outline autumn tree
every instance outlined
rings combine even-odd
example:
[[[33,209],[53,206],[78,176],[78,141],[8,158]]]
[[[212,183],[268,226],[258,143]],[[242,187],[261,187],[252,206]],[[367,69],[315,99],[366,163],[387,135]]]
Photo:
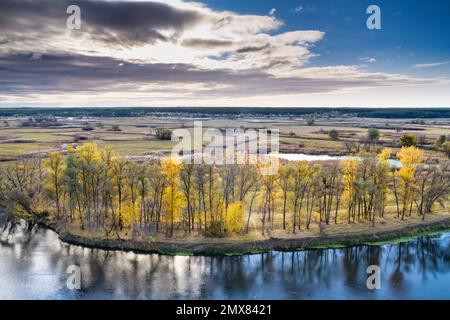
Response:
[[[279,169],[278,173],[279,177],[277,181],[281,191],[282,192],[283,206],[282,212],[283,216],[283,228],[285,231],[286,227],[286,213],[287,197],[290,187],[290,180],[292,176],[292,169],[290,165],[284,165]]]
[[[57,217],[60,220],[62,212],[62,207],[61,200],[63,193],[63,176],[65,168],[65,163],[64,156],[59,153],[49,153],[47,158],[44,161],[44,167],[46,170],[46,188],[51,199],[55,200],[55,204]]]
[[[44,179],[44,171],[39,160],[33,159],[18,159],[2,170],[0,182],[0,191],[2,202],[4,209],[9,216],[17,216],[26,220],[37,220],[48,215],[47,207],[43,199]]]
[[[447,158],[450,159],[450,141],[447,141],[443,143],[441,147],[442,151],[446,154]]]
[[[156,164],[151,164],[147,170],[148,174],[148,180],[150,191],[150,215],[149,219],[152,224],[156,227],[156,231],[160,231],[161,221],[161,216],[162,212],[164,191],[166,187],[166,181],[165,177],[161,174],[162,170],[160,162]]]
[[[417,139],[415,135],[408,134],[404,134],[400,139],[400,143],[402,147],[407,147],[416,146],[417,144]]]
[[[330,221],[331,214],[333,206],[334,206],[337,213],[339,207],[342,190],[341,186],[342,184],[342,177],[340,168],[338,164],[334,163],[335,164],[324,165],[322,170],[320,179],[321,181],[320,190],[321,194],[320,209],[320,213],[321,219],[328,225]]]
[[[44,159],[19,159],[0,168],[0,210],[11,217],[13,213],[18,217],[33,221],[50,218],[57,222],[79,224],[80,228],[89,231],[104,231],[107,237],[113,232],[120,240],[125,234],[131,237],[160,234],[172,237],[178,229],[190,234],[195,229],[209,237],[249,231],[251,226],[260,230],[262,235],[280,228],[296,234],[304,226],[309,229],[314,221],[319,223],[319,228],[333,220],[337,224],[340,211],[347,210],[347,222],[368,221],[375,225],[377,217],[384,217],[389,191],[388,186],[392,187],[398,217],[404,218],[411,215],[414,205],[422,219],[440,205],[444,207],[447,203],[450,190],[449,163],[441,160],[439,164],[429,161],[423,163],[424,153],[414,146],[402,148],[397,154],[402,166],[398,168],[388,163],[393,150],[386,148],[378,155],[373,153],[359,154],[358,158],[349,158],[341,162],[310,163],[306,162],[281,163],[276,174],[266,175],[271,167],[271,162],[261,162],[257,165],[226,165],[184,164],[177,158],[164,158],[160,161],[150,162],[137,162],[121,156],[110,147],[99,147],[94,143],[87,143],[74,148],[70,146],[66,155],[51,153]]]
[[[356,201],[358,194],[357,189],[355,185],[355,181],[357,180],[358,174],[358,160],[354,158],[349,158],[351,159],[344,160],[342,166],[343,180],[342,180],[344,192],[344,199],[348,212],[348,222],[349,224],[352,220],[355,221],[356,206]]]
[[[165,179],[166,183],[166,187],[164,193],[164,200],[166,207],[166,235],[172,238],[174,229],[174,223],[180,219],[182,212],[184,201],[182,193],[179,187],[180,179],[180,172],[182,168],[182,164],[180,160],[174,158],[168,157],[161,160],[161,174]]]
[[[426,215],[432,212],[433,206],[435,203],[439,203],[443,207],[445,207],[445,203],[448,199],[450,191],[450,163],[447,162],[439,165],[428,163],[424,166],[420,166],[417,170],[417,195],[418,195],[416,203],[419,215],[422,216],[422,220],[425,220]]]
[[[437,138],[435,143],[437,147],[441,147],[446,141],[447,139],[446,135],[439,135],[439,137]]]
[[[126,197],[126,189],[127,169],[128,161],[125,159],[117,159],[113,162],[112,169],[112,183],[114,184],[115,188],[117,207],[117,214],[118,226],[121,231],[124,226],[124,213],[123,215],[124,204]]]
[[[368,143],[374,147],[375,147],[378,142],[379,142],[380,138],[380,133],[378,129],[374,128],[369,128],[367,133],[367,137]]]
[[[275,174],[262,174],[261,177],[262,184],[263,204],[262,217],[261,232],[264,237],[266,229],[266,223],[268,219],[269,223],[271,220],[271,225],[270,230],[273,230],[274,224],[275,197],[276,190],[278,186],[278,176]],[[269,170],[265,170],[270,167],[270,162],[266,163],[259,163],[259,169],[261,173]]]
[[[313,213],[318,203],[319,207],[321,203],[320,199],[321,185],[321,174],[322,166],[318,165],[311,165],[309,173],[311,180],[307,182],[306,199],[306,228],[309,229],[312,221]]]
[[[187,215],[184,220],[185,220],[185,230],[190,233],[194,229],[195,223],[195,193],[193,192],[194,188],[194,164],[184,164],[180,174],[182,188],[186,202],[187,208],[186,206]]]
[[[291,177],[289,180],[289,191],[290,189],[289,197],[290,203],[292,207],[293,212],[292,221],[292,232],[295,233],[297,228],[299,231],[301,228],[301,217],[302,209],[304,205],[306,194],[310,186],[310,183],[314,175],[314,171],[311,168],[308,162],[303,161],[298,163],[292,168],[291,173]]]
[[[247,220],[246,227],[246,233],[250,232],[249,231],[250,224],[252,213],[253,206],[255,202],[255,200],[261,188],[261,177],[258,173],[258,171],[255,171],[254,182],[251,187],[253,189],[251,193],[251,198],[248,210]]]
[[[396,175],[400,178],[402,194],[402,203],[401,217],[403,221],[405,216],[405,215],[408,210],[410,215],[411,213],[414,197],[414,192],[416,187],[415,174],[418,165],[423,161],[424,157],[424,153],[419,149],[413,146],[408,147],[404,147],[397,153],[397,157],[400,161],[402,163],[402,167],[397,171]]]
[[[84,229],[84,225],[82,217],[80,214],[82,210],[81,197],[81,187],[79,183],[78,174],[77,163],[75,151],[73,148],[69,148],[68,152],[66,156],[65,167],[63,178],[64,189],[67,194],[67,199],[66,203],[69,214],[70,220],[74,221],[77,217],[79,215],[81,229]]]
[[[339,138],[339,134],[337,130],[333,129],[329,131],[328,134],[331,140],[337,140]]]
[[[368,141],[375,144],[376,143],[379,141],[380,137],[380,133],[378,129],[374,128],[369,128],[367,134]]]
[[[237,201],[230,203],[227,209],[225,223],[225,230],[228,232],[236,233],[242,231],[244,219],[244,210],[242,202],[238,201]]]
[[[374,209],[377,210],[380,217],[384,217],[384,213],[385,211],[387,194],[388,190],[389,176],[390,167],[389,160],[392,154],[392,148],[384,148],[379,155],[374,179],[376,191],[375,202]],[[373,224],[375,226],[375,213],[374,211]]]

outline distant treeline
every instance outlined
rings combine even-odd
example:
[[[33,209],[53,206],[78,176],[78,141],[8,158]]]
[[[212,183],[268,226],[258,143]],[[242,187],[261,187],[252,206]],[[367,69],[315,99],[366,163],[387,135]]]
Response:
[[[241,116],[275,117],[286,116],[340,116],[344,115],[368,118],[378,118],[397,119],[450,118],[450,108],[267,108],[245,107],[135,107],[105,108],[0,108],[0,116],[8,117],[15,116],[43,116],[66,117],[125,117],[148,116],[174,116],[211,117],[215,116],[220,117],[229,117],[233,118]]]

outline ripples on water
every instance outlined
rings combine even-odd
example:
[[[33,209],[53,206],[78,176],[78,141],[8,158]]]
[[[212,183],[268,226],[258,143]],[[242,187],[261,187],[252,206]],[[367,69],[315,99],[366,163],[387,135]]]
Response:
[[[20,230],[8,236],[6,231],[2,233],[0,245],[0,298],[5,299],[424,299],[450,299],[450,234],[431,237],[423,237],[407,243],[381,246],[364,246],[342,249],[293,252],[277,252],[237,257],[197,257],[150,255],[89,249],[62,243],[54,232],[41,228],[28,235]],[[80,266],[82,273],[82,291],[73,291],[66,289],[67,267],[74,264]],[[369,291],[366,287],[366,267],[373,264],[380,265],[382,286],[380,290]]]

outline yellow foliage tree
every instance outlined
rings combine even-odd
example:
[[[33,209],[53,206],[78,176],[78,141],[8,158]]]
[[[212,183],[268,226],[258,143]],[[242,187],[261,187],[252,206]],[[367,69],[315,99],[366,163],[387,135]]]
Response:
[[[266,219],[270,222],[271,220],[271,225],[270,229],[273,230],[274,226],[274,221],[275,207],[277,198],[276,196],[278,184],[278,174],[272,174],[272,163],[269,161],[264,162],[260,161],[257,166],[261,176],[263,200],[263,204],[262,231],[262,235],[266,234],[265,233],[265,229]]]
[[[82,145],[78,146],[75,150],[79,158],[79,160],[83,161],[85,165],[94,165],[99,164],[102,159],[101,152],[99,149],[97,144],[93,142],[89,142]]]
[[[236,201],[228,205],[226,214],[225,225],[226,230],[230,232],[239,232],[242,230],[244,222],[244,211],[242,202],[238,201]]]
[[[354,183],[357,179],[358,175],[358,160],[354,158],[349,158],[351,159],[344,160],[342,166],[343,178],[342,180],[344,192],[344,200],[348,209],[348,222],[350,222],[351,213],[354,208],[354,203],[357,192],[355,189]]]
[[[388,161],[392,154],[392,149],[390,148],[385,148],[380,152],[379,156],[379,160],[382,162]]]
[[[421,163],[424,161],[424,152],[418,148],[413,146],[409,146],[411,147],[402,147],[400,151],[397,154],[397,158],[399,159],[403,166],[411,167],[415,168]]]
[[[63,155],[59,153],[49,153],[48,158],[43,161],[44,168],[46,169],[47,175],[46,188],[55,202],[56,209],[57,213],[57,216],[59,219],[62,212],[61,200],[63,191],[63,183],[62,178],[64,173],[65,167],[65,160]]]
[[[400,178],[400,186],[402,190],[403,198],[402,216],[402,220],[404,219],[407,208],[409,207],[409,214],[411,214],[412,206],[414,198],[414,189],[417,187],[415,183],[415,174],[417,166],[424,161],[424,155],[423,151],[419,149],[414,146],[408,147],[402,147],[400,151],[397,153],[397,157],[400,161],[402,165],[401,169],[395,174]]]
[[[168,236],[173,236],[174,223],[179,221],[182,216],[182,212],[184,205],[184,199],[182,191],[179,187],[180,181],[180,173],[182,168],[182,164],[180,160],[172,157],[168,157],[161,160],[161,175],[165,178],[166,182],[166,187],[164,193],[163,199],[166,207],[167,212],[166,221],[166,232]]]
[[[376,200],[375,207],[379,209],[380,216],[383,217],[384,215],[385,206],[388,184],[388,175],[390,167],[388,161],[392,154],[392,148],[385,148],[379,153],[379,158],[376,169],[375,186],[377,189],[376,196]],[[375,223],[375,216],[373,219],[373,226]]]
[[[98,217],[100,217],[100,203],[101,199],[99,194],[100,182],[104,173],[104,150],[99,148],[97,144],[93,142],[89,142],[77,147],[74,152],[77,171],[77,176],[81,191],[80,196],[82,208],[82,212],[80,212],[80,217],[83,228],[85,227],[90,228],[98,224]]]
[[[138,222],[139,215],[138,210],[138,206],[130,201],[126,202],[125,202],[122,210],[122,214],[123,224],[125,228],[129,228],[130,227]]]

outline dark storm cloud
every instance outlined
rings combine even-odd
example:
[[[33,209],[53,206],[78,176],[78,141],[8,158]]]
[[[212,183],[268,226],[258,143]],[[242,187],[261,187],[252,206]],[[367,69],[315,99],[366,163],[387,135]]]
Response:
[[[266,44],[262,46],[249,46],[241,48],[235,51],[238,53],[243,53],[256,52],[261,51],[267,49],[270,45],[268,44]]]
[[[43,55],[37,60],[30,54],[18,54],[0,57],[0,73],[4,76],[0,77],[0,93],[33,93],[76,91],[102,91],[114,86],[130,86],[136,88],[144,84],[185,83],[214,83],[225,77],[227,73],[199,70],[190,65],[180,64],[132,64],[109,58],[81,56],[73,56]]]
[[[382,74],[378,74],[362,79],[349,80],[337,79],[316,79],[297,77],[276,78],[266,73],[256,71],[239,73],[223,70],[201,70],[191,65],[185,64],[132,64],[109,58],[81,56],[72,56],[44,55],[37,57],[30,54],[17,54],[6,56],[0,56],[0,93],[12,95],[43,94],[80,92],[100,93],[109,91],[114,92],[137,92],[147,85],[155,84],[161,87],[154,88],[155,92],[166,92],[170,98],[170,93],[178,91],[177,84],[203,84],[205,89],[199,97],[221,97],[327,92],[350,87],[382,86],[396,84],[405,84],[405,79],[393,80]],[[413,81],[417,84],[421,81]]]
[[[133,44],[152,43],[158,40],[168,40],[157,30],[168,30],[175,33],[179,33],[202,20],[201,14],[195,11],[178,9],[163,3],[153,2],[127,2],[105,1],[67,1],[35,0],[31,1],[21,0],[0,0],[0,35],[5,39],[11,39],[18,34],[35,34],[39,32],[44,36],[65,31],[67,15],[66,10],[69,5],[77,5],[81,8],[82,31],[89,32],[92,37],[106,41],[116,41],[129,45]]]
[[[231,41],[220,40],[208,39],[187,39],[182,42],[182,45],[189,47],[200,48],[210,48],[223,47],[227,47],[233,44],[233,42]]]

